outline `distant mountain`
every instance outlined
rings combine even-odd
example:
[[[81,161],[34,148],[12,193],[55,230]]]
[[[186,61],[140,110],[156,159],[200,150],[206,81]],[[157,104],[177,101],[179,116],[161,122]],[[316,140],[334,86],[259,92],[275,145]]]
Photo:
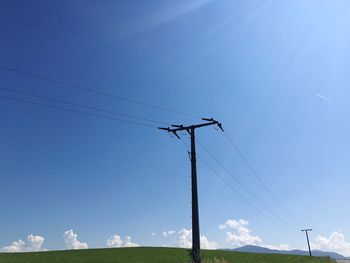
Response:
[[[295,250],[289,250],[291,251],[285,250],[274,250],[263,247],[255,246],[251,245],[247,245],[247,246],[240,247],[235,249],[224,249],[227,250],[237,252],[259,253],[266,254],[282,254],[301,255],[309,255],[309,251]],[[348,259],[343,256],[337,253],[333,252],[329,252],[317,250],[312,250],[312,255],[314,256],[327,257],[327,256],[333,258],[331,259],[341,260]]]

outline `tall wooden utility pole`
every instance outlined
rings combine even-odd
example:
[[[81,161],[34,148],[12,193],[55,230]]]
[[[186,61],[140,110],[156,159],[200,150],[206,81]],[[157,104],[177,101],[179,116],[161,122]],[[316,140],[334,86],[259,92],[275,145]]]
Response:
[[[181,139],[177,133],[177,132],[182,131],[186,131],[190,134],[191,148],[191,175],[192,197],[192,250],[191,255],[194,263],[201,263],[200,250],[200,236],[199,219],[198,198],[197,179],[196,160],[195,137],[195,129],[211,125],[216,125],[223,131],[222,125],[217,121],[213,119],[202,118],[206,123],[197,124],[188,126],[178,125],[171,125],[175,128],[166,127],[168,128],[159,128],[159,129],[167,131],[174,134],[177,138]]]
[[[309,256],[312,256],[312,254],[309,241],[308,232],[308,231],[312,231],[312,229],[304,229],[300,231],[307,233],[306,234],[306,235],[308,246],[309,252]]]

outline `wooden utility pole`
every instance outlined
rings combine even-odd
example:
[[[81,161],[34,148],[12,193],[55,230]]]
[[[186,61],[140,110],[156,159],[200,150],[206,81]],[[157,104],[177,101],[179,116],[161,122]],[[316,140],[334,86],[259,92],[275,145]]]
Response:
[[[223,131],[222,125],[217,121],[213,119],[202,118],[202,120],[207,121],[206,123],[197,124],[188,126],[178,125],[172,125],[173,129],[169,127],[165,128],[160,127],[159,129],[167,131],[174,134],[177,138],[181,139],[177,132],[182,131],[186,131],[190,134],[191,148],[191,175],[192,197],[192,250],[191,254],[193,263],[201,263],[200,250],[200,239],[199,216],[198,200],[197,177],[196,160],[195,137],[195,129],[211,125],[216,125]]]
[[[309,241],[308,232],[308,231],[312,231],[312,229],[304,229],[300,231],[307,233],[306,234],[307,241],[309,252],[309,256],[312,256],[312,254]]]

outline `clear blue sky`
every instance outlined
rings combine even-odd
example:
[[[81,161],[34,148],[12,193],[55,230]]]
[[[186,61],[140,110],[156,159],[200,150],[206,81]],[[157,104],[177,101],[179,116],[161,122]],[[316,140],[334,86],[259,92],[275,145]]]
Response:
[[[348,204],[350,177],[350,125],[348,119],[350,112],[350,65],[349,40],[350,5],[348,1],[312,0],[281,1],[205,0],[175,1],[11,1],[0,3],[0,64],[93,89],[202,116],[214,117],[222,122],[224,127],[280,202],[302,225],[313,228],[326,237],[339,229],[349,240],[350,236]],[[45,237],[45,247],[49,249],[63,249],[62,234],[71,228],[91,247],[104,247],[111,234],[130,235],[133,241],[143,245],[161,245],[169,243],[160,234],[165,230],[191,229],[190,206],[190,167],[186,150],[180,141],[161,131],[0,99],[0,182],[0,248],[32,233]],[[198,167],[201,231],[210,240],[225,246],[225,232],[217,228],[228,219],[244,219],[249,221],[249,229],[267,244],[287,244],[292,247],[305,248],[304,235],[297,229],[293,232],[276,226],[250,207],[199,162]],[[172,123],[190,124],[199,120],[72,89],[0,69],[0,86],[20,90]],[[219,130],[204,128],[196,133],[201,142],[272,210],[289,222],[288,218],[271,199]],[[199,154],[245,196],[250,197],[198,146]],[[52,105],[62,105],[1,90],[0,95],[36,101]]]

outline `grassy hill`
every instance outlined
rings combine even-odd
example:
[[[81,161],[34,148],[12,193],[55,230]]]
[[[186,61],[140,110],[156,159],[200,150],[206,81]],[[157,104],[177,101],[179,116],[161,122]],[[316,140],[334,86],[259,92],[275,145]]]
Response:
[[[190,263],[187,250],[178,248],[161,248],[141,247],[139,248],[127,248],[105,249],[96,249],[78,250],[23,253],[0,253],[0,263],[118,263]],[[224,251],[203,251],[202,258],[204,263],[228,263],[232,262],[247,263],[326,263],[333,262],[327,258],[323,258],[292,255],[260,254],[244,253]]]

